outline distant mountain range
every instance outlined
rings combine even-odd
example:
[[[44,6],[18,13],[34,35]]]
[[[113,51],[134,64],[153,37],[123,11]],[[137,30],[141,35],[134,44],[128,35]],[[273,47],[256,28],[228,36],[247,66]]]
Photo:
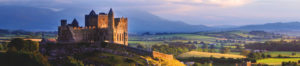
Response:
[[[36,31],[53,31],[57,30],[57,25],[58,27],[60,23],[60,19],[66,19],[70,20],[68,22],[74,18],[78,19],[80,24],[83,25],[84,21],[84,15],[89,13],[90,10],[86,10],[82,9],[82,10],[78,9],[74,10],[66,9],[62,11],[52,11],[51,9],[43,8],[30,7],[16,6],[0,6],[1,10],[0,15],[0,29],[19,30],[19,29],[23,30]],[[190,25],[180,21],[171,21],[164,19],[161,18],[150,13],[143,11],[136,10],[133,10],[129,11],[116,11],[117,13],[116,14],[121,16],[125,16],[129,18],[129,32],[192,32],[204,30],[208,30],[206,29],[209,28],[203,25]]]
[[[232,29],[239,30],[262,30],[277,31],[282,30],[286,31],[291,30],[291,31],[296,30],[300,30],[300,22],[287,22],[285,23],[279,22],[275,23],[270,23],[258,25],[251,25],[241,26],[236,28],[232,28]]]
[[[150,13],[143,11],[136,10],[133,10],[129,11],[125,11],[128,13],[121,12],[120,14],[124,15],[129,18],[129,32],[193,32],[207,30],[211,29],[212,28],[202,25],[190,25],[180,21],[172,21],[164,19]]]
[[[73,18],[77,18],[80,24],[80,25],[84,25],[84,15],[89,13],[90,10],[84,9],[71,9],[73,8],[63,10],[61,11],[54,11],[48,8],[27,7],[19,6],[0,6],[0,25],[0,29],[19,30],[19,29],[23,30],[36,31],[56,31],[60,23],[60,19],[68,19],[70,23]],[[190,25],[185,23],[181,21],[172,21],[158,17],[158,16],[152,14],[145,11],[135,10],[123,10],[119,11],[115,10],[118,17],[119,16],[125,16],[129,18],[129,32],[133,33],[152,32],[195,32],[199,31],[220,30],[300,30],[300,22],[277,23],[271,23],[259,25],[249,25],[237,27],[227,26],[209,27],[202,25]]]

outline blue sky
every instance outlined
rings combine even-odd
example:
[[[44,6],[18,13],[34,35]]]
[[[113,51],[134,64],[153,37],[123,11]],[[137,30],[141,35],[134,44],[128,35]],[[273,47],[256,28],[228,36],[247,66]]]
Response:
[[[211,26],[228,25],[234,25],[236,26],[254,24],[260,24],[276,22],[285,22],[300,21],[300,0],[0,0],[0,5],[16,5],[36,7],[49,9],[55,11],[62,11],[66,9],[66,8],[83,9],[89,10],[93,9],[99,11],[107,11],[110,7],[120,11],[127,9],[140,10],[146,11],[166,19],[171,20],[178,21],[182,21],[194,25],[199,25],[199,24]]]

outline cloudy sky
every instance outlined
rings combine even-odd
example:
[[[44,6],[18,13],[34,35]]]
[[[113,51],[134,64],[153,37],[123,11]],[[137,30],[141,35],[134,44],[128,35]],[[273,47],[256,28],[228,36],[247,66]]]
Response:
[[[99,11],[104,10],[108,10],[106,9],[113,8],[119,10],[125,9],[142,10],[156,15],[169,20],[178,21],[182,21],[194,25],[199,25],[199,24],[211,26],[228,25],[234,25],[236,26],[252,24],[260,24],[276,22],[283,22],[300,21],[300,0],[0,0],[0,5],[17,5],[34,7],[45,8],[50,9],[54,11],[62,11],[68,8],[81,9],[88,9],[86,10],[94,9]]]

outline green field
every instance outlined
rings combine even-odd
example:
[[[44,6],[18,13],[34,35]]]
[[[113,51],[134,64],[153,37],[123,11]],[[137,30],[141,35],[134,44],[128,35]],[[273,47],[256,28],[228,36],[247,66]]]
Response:
[[[247,58],[245,56],[232,54],[228,54],[214,53],[204,52],[191,51],[189,52],[178,55],[180,56],[177,57],[181,58],[194,57],[211,57],[212,56],[216,58],[222,58],[220,57],[231,58]]]
[[[162,44],[164,42],[162,41],[128,41],[128,43],[133,44]]]
[[[269,58],[265,59],[257,60],[257,63],[261,63],[271,65],[281,65],[282,62],[288,62],[289,61],[298,62],[299,59],[300,61],[300,58]]]
[[[191,40],[196,40],[209,41],[214,41],[218,38],[215,37],[212,37],[200,35],[190,34],[174,34],[170,35],[158,35],[153,38],[162,38],[162,37],[166,38],[179,37],[186,38],[184,39]]]
[[[288,51],[268,51],[270,52],[266,52],[264,53],[268,55],[269,54],[273,57],[277,57],[279,54],[283,56],[296,57],[300,57],[300,52],[296,52]],[[296,55],[292,55],[292,53],[296,53]]]
[[[146,47],[144,48],[150,48],[150,46],[155,45],[165,44],[164,43],[163,41],[128,41],[128,42],[130,45],[130,47],[135,47],[140,44],[141,45]]]
[[[213,37],[200,35],[192,34],[171,34],[169,35],[156,35],[142,36],[129,36],[129,40],[137,40],[146,39],[150,40],[148,39],[153,40],[163,38],[168,39],[177,38],[181,38],[187,40],[194,40],[209,41],[214,41],[219,38]]]

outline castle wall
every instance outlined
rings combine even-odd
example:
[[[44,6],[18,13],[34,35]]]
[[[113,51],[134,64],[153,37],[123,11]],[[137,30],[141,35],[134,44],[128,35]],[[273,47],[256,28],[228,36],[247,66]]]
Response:
[[[108,37],[106,32],[107,32],[107,29],[97,28],[94,27],[96,26],[91,26],[89,27],[80,28],[78,29],[79,28],[73,27],[76,28],[76,29],[71,30],[73,36],[76,42],[89,42],[104,41],[108,39],[105,37]]]
[[[120,44],[128,45],[128,41],[127,43],[128,39],[127,30],[128,32],[127,25],[127,18],[115,18],[115,30],[114,31],[115,33],[114,38],[115,36],[114,42]]]
[[[73,36],[68,26],[60,26],[58,29],[58,41],[61,42],[73,42],[74,41]]]

